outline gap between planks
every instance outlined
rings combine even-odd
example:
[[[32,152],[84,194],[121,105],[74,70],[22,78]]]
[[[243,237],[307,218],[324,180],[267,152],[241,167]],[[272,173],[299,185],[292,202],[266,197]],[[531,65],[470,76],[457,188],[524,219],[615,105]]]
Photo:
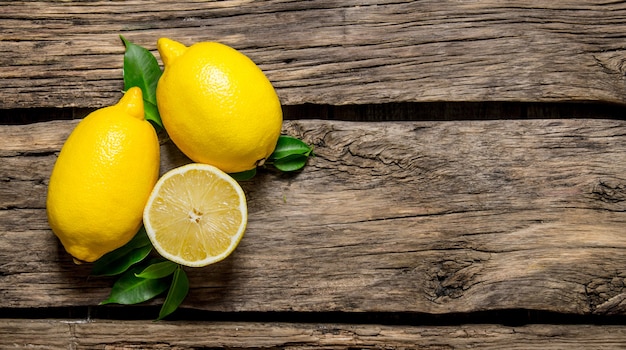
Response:
[[[317,119],[322,120],[367,121],[442,121],[487,120],[544,119],[571,119],[576,118],[589,119],[626,119],[626,105],[591,102],[563,102],[559,103],[541,102],[487,101],[477,102],[398,102],[382,104],[342,105],[323,105],[315,104],[283,105],[283,116],[285,120]],[[0,125],[16,125],[58,120],[70,120],[83,118],[95,109],[91,108],[21,108],[19,109],[0,109]]]

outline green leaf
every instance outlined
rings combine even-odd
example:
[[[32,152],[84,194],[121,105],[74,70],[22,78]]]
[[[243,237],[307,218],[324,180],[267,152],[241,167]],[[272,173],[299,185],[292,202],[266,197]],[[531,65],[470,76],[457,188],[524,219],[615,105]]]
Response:
[[[235,173],[230,173],[229,175],[235,179],[237,181],[244,181],[249,180],[255,176],[257,171],[255,167],[253,169],[246,171]]]
[[[273,162],[273,166],[277,169],[284,172],[289,172],[299,170],[305,166],[308,158],[306,155],[297,154],[294,154],[278,159]]]
[[[291,136],[281,135],[279,138],[275,149],[268,159],[270,162],[275,160],[284,158],[295,154],[299,155],[303,155],[307,157],[312,154],[312,148],[305,143],[301,140]]]
[[[158,127],[158,131],[163,128],[159,113],[156,107],[156,88],[162,72],[154,55],[148,50],[142,47],[132,43],[120,35],[120,37],[126,48],[124,56],[123,74],[124,84],[124,89],[127,90],[135,86],[140,87],[142,91],[144,102],[145,118]]]
[[[95,276],[112,276],[120,274],[126,271],[133,265],[140,262],[148,256],[152,250],[152,246],[148,245],[149,246],[140,247],[130,251],[129,253],[114,261],[110,263],[105,266],[100,265],[96,266],[92,269],[92,274]]]
[[[170,275],[175,271],[178,266],[179,265],[168,260],[167,260],[152,264],[151,264],[138,274],[135,274],[136,277],[150,279],[156,279],[166,277]]]
[[[153,279],[138,278],[135,274],[143,269],[142,267],[135,267],[124,274],[119,278],[113,286],[109,298],[101,302],[100,305],[115,303],[127,305],[140,303],[151,299],[166,291],[169,285],[169,278]]]
[[[185,298],[188,293],[189,287],[189,282],[186,274],[182,267],[179,265],[174,274],[168,294],[159,314],[158,320],[162,319],[170,314],[175,311]]]
[[[113,251],[106,254],[95,262],[94,263],[91,274],[95,276],[113,276],[124,272],[131,266],[143,260],[153,248],[143,225],[136,235],[125,245]]]
[[[163,129],[162,121],[161,120],[157,105],[154,104],[148,101],[144,101],[144,109],[145,119],[149,121],[153,126],[157,132]]]

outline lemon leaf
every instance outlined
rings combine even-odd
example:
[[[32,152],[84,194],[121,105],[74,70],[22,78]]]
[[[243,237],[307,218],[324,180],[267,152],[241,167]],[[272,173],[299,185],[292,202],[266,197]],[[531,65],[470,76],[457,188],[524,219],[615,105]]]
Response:
[[[244,181],[249,180],[255,176],[257,171],[255,167],[253,169],[246,171],[235,173],[229,173],[229,175],[235,179],[237,181]]]
[[[170,314],[175,311],[185,298],[188,293],[189,287],[189,283],[188,278],[182,266],[178,265],[178,267],[175,271],[165,302],[163,304],[159,314],[158,320],[162,319]]]
[[[280,135],[274,150],[265,163],[265,165],[270,165],[280,171],[289,172],[299,170],[305,166],[308,158],[314,156],[313,152],[313,148],[300,139],[290,136],[284,135]],[[238,181],[244,181],[249,180],[256,175],[257,169],[255,168],[247,171],[236,173],[230,173],[229,175]]]
[[[163,129],[163,126],[160,118],[160,114],[159,114],[157,105],[154,104],[148,101],[144,101],[144,107],[145,119],[149,121],[153,126],[157,132]]]
[[[112,276],[120,274],[126,271],[133,265],[141,261],[147,257],[152,250],[152,246],[144,246],[130,251],[129,253],[114,261],[104,266],[99,265],[94,267],[92,270],[92,274],[95,276]]]
[[[96,261],[94,263],[91,274],[95,276],[111,276],[120,274],[126,271],[131,266],[143,260],[149,254],[152,249],[152,245],[143,226],[134,237],[125,245],[113,251],[106,254]]]
[[[128,305],[140,303],[151,299],[166,291],[169,285],[169,278],[153,279],[139,278],[134,274],[141,271],[142,267],[135,267],[122,275],[115,283],[112,288],[109,298],[101,302],[100,305],[110,304],[112,303]]]
[[[305,166],[308,158],[306,155],[296,154],[292,154],[285,157],[275,160],[272,164],[275,168],[281,171],[285,172],[289,172],[299,170]]]
[[[308,158],[314,155],[312,147],[311,147],[301,140],[292,136],[281,135],[279,138],[275,149],[265,164],[272,165],[277,169],[284,172],[289,172],[299,170],[305,166]]]
[[[153,124],[158,131],[163,128],[159,113],[156,107],[156,88],[162,72],[155,56],[148,50],[127,40],[121,34],[120,37],[126,48],[124,56],[123,73],[124,87],[125,91],[134,86],[140,87],[142,91],[144,102],[145,118]]]
[[[293,155],[303,155],[307,157],[312,154],[312,148],[300,139],[293,137],[284,135],[280,135],[276,145],[275,149],[268,159],[270,162]]]
[[[138,274],[135,274],[135,276],[140,278],[155,279],[166,277],[170,275],[175,271],[178,266],[179,265],[168,260],[160,262],[150,265]]]

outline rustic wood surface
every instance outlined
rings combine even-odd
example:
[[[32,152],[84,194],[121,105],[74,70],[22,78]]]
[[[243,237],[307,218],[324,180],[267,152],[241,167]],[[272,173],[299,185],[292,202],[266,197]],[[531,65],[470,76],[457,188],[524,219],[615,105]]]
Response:
[[[266,348],[275,349],[310,349],[314,348],[335,349],[468,349],[613,349],[625,347],[626,327],[619,326],[567,325],[532,325],[517,327],[493,325],[425,326],[391,326],[379,325],[333,324],[197,322],[181,323],[169,322],[111,321],[101,320],[97,321],[0,319],[0,348],[31,349],[35,348],[58,349],[171,349],[183,350],[203,348],[252,349]]]
[[[626,47],[626,2],[586,1],[339,1],[89,1],[0,1],[0,292],[0,348],[123,349],[273,348],[277,349],[346,348],[503,349],[626,348],[626,119]],[[316,155],[302,172],[290,175],[265,171],[243,186],[249,201],[250,216],[247,233],[233,256],[211,267],[187,270],[192,288],[180,311],[167,322],[151,322],[163,298],[134,307],[96,306],[107,296],[114,279],[90,277],[90,264],[75,266],[49,228],[44,210],[48,178],[61,146],[78,119],[95,109],[118,101],[122,87],[123,46],[119,34],[155,52],[157,38],[167,36],[187,44],[208,40],[221,41],[242,51],[259,64],[276,87],[288,119],[283,130],[314,145]],[[190,162],[165,138],[162,144],[162,171]],[[524,312],[555,316],[544,318],[523,317]]]
[[[243,185],[249,200],[250,217],[246,236],[233,255],[221,263],[201,269],[188,269],[192,289],[183,307],[211,311],[270,311],[421,312],[434,314],[522,308],[585,315],[626,315],[626,235],[626,120],[561,120],[368,123],[315,121],[286,121],[284,131],[315,145],[316,158],[298,175],[283,175],[265,172]],[[46,183],[57,153],[76,121],[59,121],[18,126],[0,126],[0,260],[0,308],[24,308],[95,305],[106,297],[112,280],[89,277],[89,265],[75,266],[49,230],[45,214]],[[162,171],[189,162],[167,141],[162,146]]]
[[[144,1],[0,1],[2,32],[0,39],[0,108],[65,107],[100,107],[115,102],[122,87],[122,54],[124,50],[119,34],[154,51],[158,37],[166,36],[188,43],[210,40],[221,41],[243,51],[259,64],[275,85],[284,104],[320,103],[330,105],[420,101],[598,101],[624,103],[625,65],[626,3],[599,1],[505,1],[488,0],[467,2],[451,1],[228,1],[212,2],[155,0],[148,3]]]

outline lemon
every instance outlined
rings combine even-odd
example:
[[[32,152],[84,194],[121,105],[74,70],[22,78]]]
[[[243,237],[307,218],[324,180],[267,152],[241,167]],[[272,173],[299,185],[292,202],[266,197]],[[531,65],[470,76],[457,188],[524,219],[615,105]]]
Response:
[[[157,104],[165,129],[176,146],[193,161],[213,165],[228,173],[234,173],[250,170],[263,163],[274,150],[281,130],[282,120],[282,111],[279,99],[272,85],[260,68],[246,56],[233,48],[216,42],[201,42],[188,47],[178,42],[162,37],[156,45],[164,63],[164,71],[157,85]]]
[[[186,266],[197,267],[205,266],[219,261],[227,257],[236,247],[243,236],[247,223],[247,208],[245,195],[238,183],[227,174],[217,168],[207,164],[191,163],[169,171],[160,178],[155,186],[144,211],[144,223],[148,236],[156,250],[164,257],[172,261]]]
[[[78,123],[62,147],[50,177],[46,203],[48,219],[51,229],[60,240],[67,252],[80,261],[92,262],[109,252],[127,243],[141,227],[143,209],[159,174],[159,142],[155,131],[151,124],[145,120],[141,90],[136,87],[128,90],[117,104],[94,111]]]

